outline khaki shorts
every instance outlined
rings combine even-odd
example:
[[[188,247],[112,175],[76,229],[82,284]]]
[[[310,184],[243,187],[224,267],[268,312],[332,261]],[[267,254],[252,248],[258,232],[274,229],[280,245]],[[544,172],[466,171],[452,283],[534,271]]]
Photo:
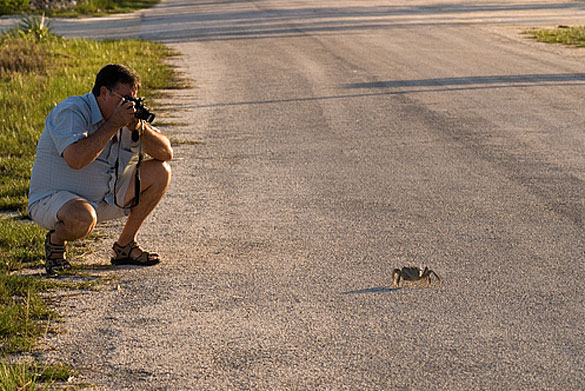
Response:
[[[40,226],[48,230],[53,230],[59,221],[57,215],[61,208],[68,202],[75,199],[84,199],[82,196],[68,191],[58,191],[37,201],[29,208],[28,213],[31,218]],[[98,218],[98,222],[117,219],[128,215],[130,210],[111,205],[104,202],[97,203],[89,201],[88,202],[95,210]],[[118,188],[116,194],[116,199],[119,204],[122,204],[131,181],[133,183],[135,168],[135,164],[129,164],[118,180]]]

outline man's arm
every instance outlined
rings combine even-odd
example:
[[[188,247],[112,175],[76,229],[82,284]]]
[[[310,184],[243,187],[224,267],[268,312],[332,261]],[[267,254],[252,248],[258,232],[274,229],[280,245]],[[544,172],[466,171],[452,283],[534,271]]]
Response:
[[[127,102],[117,107],[112,115],[97,131],[78,141],[66,147],[63,152],[63,156],[68,165],[74,169],[80,169],[86,166],[95,160],[101,153],[107,144],[120,128],[124,127],[133,120],[135,111],[132,103]]]
[[[144,129],[141,135],[141,141],[144,147],[144,150],[148,155],[157,160],[164,161],[170,161],[173,157],[173,151],[170,140],[163,134],[152,128],[149,124],[142,121]]]

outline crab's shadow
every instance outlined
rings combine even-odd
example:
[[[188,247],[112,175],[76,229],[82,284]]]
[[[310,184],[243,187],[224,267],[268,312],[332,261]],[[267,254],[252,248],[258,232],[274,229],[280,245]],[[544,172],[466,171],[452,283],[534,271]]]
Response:
[[[378,287],[377,287],[373,287],[375,288],[370,288],[358,290],[343,292],[341,293],[345,295],[352,294],[357,294],[378,293],[385,293],[394,292],[400,290],[401,288]]]

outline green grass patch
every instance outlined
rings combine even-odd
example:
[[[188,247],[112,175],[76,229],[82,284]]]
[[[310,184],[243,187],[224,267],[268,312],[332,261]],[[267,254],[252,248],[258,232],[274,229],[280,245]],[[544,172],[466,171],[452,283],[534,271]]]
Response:
[[[26,266],[37,266],[41,265],[44,254],[44,237],[45,231],[37,225],[29,222],[24,222],[9,218],[0,218],[0,272],[6,273],[19,270]]]
[[[119,13],[127,13],[147,8],[151,8],[161,0],[79,0],[71,7],[72,3],[66,0],[55,0],[50,3],[47,9],[45,2],[38,0],[0,0],[0,15],[22,14],[31,11],[38,14],[42,13],[48,16],[57,17],[100,16]],[[45,7],[39,5],[44,3]]]
[[[87,15],[98,16],[119,13],[126,13],[138,10],[152,7],[157,4],[160,0],[80,0],[76,6],[70,9],[58,10],[52,10],[48,11],[48,15],[53,16],[74,16]]]
[[[585,47],[585,26],[559,26],[558,28],[552,29],[528,30],[523,33],[540,42],[561,44],[565,45],[581,47]]]
[[[29,391],[36,390],[45,390],[49,389],[57,383],[66,383],[71,377],[77,374],[72,368],[62,364],[45,365],[22,363],[12,365],[0,363],[0,380],[1,390],[9,391],[16,391],[25,390]],[[62,389],[54,387],[52,389]]]
[[[20,352],[29,352],[33,348],[37,338],[46,328],[46,323],[53,316],[40,296],[39,292],[46,288],[46,282],[39,278],[32,278],[21,276],[0,274],[0,353],[4,356],[11,353]]]

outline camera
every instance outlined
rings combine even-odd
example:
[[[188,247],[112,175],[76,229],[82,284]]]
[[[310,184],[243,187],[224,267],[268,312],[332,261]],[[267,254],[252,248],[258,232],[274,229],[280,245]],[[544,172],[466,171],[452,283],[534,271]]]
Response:
[[[129,96],[130,97],[125,97],[125,101],[129,101],[134,102],[134,106],[136,111],[134,115],[137,119],[143,120],[151,124],[155,117],[155,116],[143,103],[145,98],[137,98]]]

